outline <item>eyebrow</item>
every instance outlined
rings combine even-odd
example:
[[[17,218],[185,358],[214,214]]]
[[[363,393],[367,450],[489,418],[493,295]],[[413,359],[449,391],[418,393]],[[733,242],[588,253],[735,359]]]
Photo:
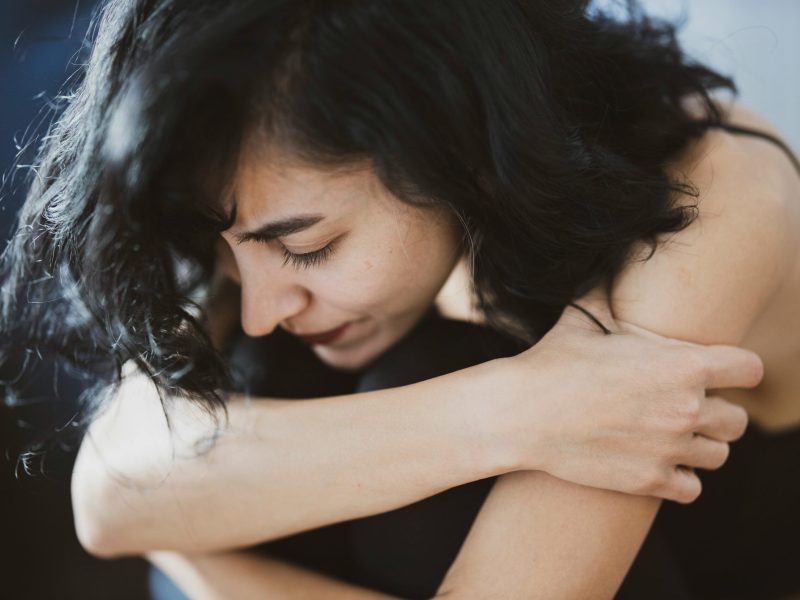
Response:
[[[306,214],[293,216],[270,222],[253,231],[239,233],[234,236],[238,244],[254,240],[262,242],[267,242],[282,237],[294,234],[308,229],[324,219],[324,215],[314,214]]]

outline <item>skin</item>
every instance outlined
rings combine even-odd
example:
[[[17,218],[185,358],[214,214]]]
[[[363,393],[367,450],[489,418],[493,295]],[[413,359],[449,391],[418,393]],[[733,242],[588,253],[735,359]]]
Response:
[[[797,254],[800,243],[800,176],[783,151],[767,140],[715,131],[687,152],[675,169],[686,173],[699,186],[704,202],[704,221],[686,232],[683,239],[671,242],[648,271],[633,263],[617,287],[615,313],[635,316],[644,327],[691,341],[731,342],[759,353],[765,359],[765,377],[758,387],[750,390],[726,389],[720,394],[745,408],[753,422],[765,431],[776,432],[800,426],[800,404],[796,392],[800,387],[800,344],[797,337],[786,333],[800,330],[800,317],[796,309],[800,291],[800,261]],[[696,319],[680,319],[668,308],[669,295],[650,299],[651,308],[643,311],[643,294],[633,289],[660,290],[672,283],[687,301],[701,303],[709,308],[697,312],[709,322],[700,328]],[[765,131],[781,138],[781,132],[759,114],[737,105],[729,105],[731,121]],[[684,257],[681,245],[699,247],[700,251]],[[655,276],[668,272],[670,277],[657,286]]]
[[[338,172],[323,172],[294,162],[278,150],[251,140],[246,146],[234,185],[237,220],[223,235],[224,242],[219,245],[220,269],[241,286],[241,325],[249,336],[264,336],[279,326],[292,333],[304,335],[328,331],[349,323],[348,330],[332,344],[312,346],[320,360],[337,369],[357,369],[365,365],[405,335],[430,307],[461,255],[460,234],[454,217],[440,210],[413,206],[398,200],[383,187],[367,164]],[[257,240],[241,241],[244,233],[256,231],[266,223],[299,215],[319,215],[323,219],[302,231],[267,242]],[[329,246],[331,254],[311,265],[295,255],[315,254]]]
[[[502,476],[488,498],[468,538],[440,590],[441,597],[476,598],[595,598],[610,597],[626,572],[657,510],[659,501],[570,484],[540,472],[515,472]],[[702,186],[701,217],[696,224],[673,238],[662,260],[631,264],[616,283],[611,301],[616,315],[657,332],[672,336],[691,331],[689,339],[700,342],[743,342],[756,333],[772,307],[789,301],[792,293],[785,284],[797,267],[781,258],[796,255],[797,216],[786,197],[768,192],[757,196],[753,180],[748,178],[735,188],[735,203],[725,188]],[[242,571],[250,574],[254,595],[265,582],[286,585],[275,597],[304,597],[294,591],[320,584],[318,576],[297,571],[293,579],[273,563],[255,563],[238,553],[198,556],[171,552],[149,555],[179,582],[194,579],[198,597],[225,597],[203,592],[203,576],[208,589],[223,586],[237,557],[242,558]],[[312,312],[316,295],[323,287],[320,278],[312,285],[310,275],[302,288],[307,299],[272,324],[298,325],[297,315],[364,315],[374,334],[352,340],[357,350],[318,355],[327,362],[352,368],[381,350],[381,341],[400,339],[406,321],[396,313],[362,312],[328,298],[325,311]],[[787,190],[791,189],[789,174],[779,166],[778,156],[760,145],[756,153],[765,163],[753,165],[753,147],[745,145],[738,157],[726,154],[708,139],[709,148],[698,144],[676,168],[697,174],[716,172],[718,178],[728,178],[758,166],[774,165],[770,180],[782,171]],[[259,274],[249,262],[251,255],[238,253],[225,235],[245,289],[247,273]],[[293,273],[279,301],[298,297],[299,275]],[[715,286],[691,286],[671,275],[688,273],[695,281],[714,281]],[[363,589],[332,591],[328,597],[369,597]],[[732,153],[731,144],[751,144],[719,133]],[[715,218],[724,204],[735,208],[726,212],[731,219]],[[719,320],[717,310],[722,302],[732,312]],[[675,313],[672,306],[697,306],[697,310]],[[316,325],[328,328],[340,324],[320,320]],[[243,298],[243,320],[248,316],[247,298]],[[753,283],[742,288],[740,276]],[[736,264],[736,269],[721,261],[726,258]],[[439,289],[432,285],[431,299]]]
[[[649,255],[649,247],[642,247],[613,286],[612,299],[614,316],[667,336],[700,343],[731,343],[753,350],[765,359],[769,369],[760,385],[752,389],[724,389],[721,394],[746,409],[751,420],[765,431],[776,432],[800,426],[800,407],[795,390],[800,389],[800,374],[796,367],[800,358],[800,341],[785,332],[800,330],[800,318],[795,307],[800,296],[800,261],[795,259],[800,225],[800,176],[782,151],[769,141],[712,130],[690,147],[670,169],[673,177],[688,177],[700,190],[702,220],[672,238],[646,263],[635,260]],[[450,278],[437,302],[450,317],[482,323],[482,316],[470,308],[467,298],[468,275],[461,264]],[[781,132],[762,116],[738,104],[723,104],[731,121],[781,137]],[[701,303],[714,307],[705,324],[686,317],[682,301]],[[716,290],[725,285],[733,287],[736,282],[749,289],[722,299]],[[746,263],[737,262],[743,257],[728,247],[737,242],[749,253]],[[752,271],[740,271],[739,264],[750,264]]]

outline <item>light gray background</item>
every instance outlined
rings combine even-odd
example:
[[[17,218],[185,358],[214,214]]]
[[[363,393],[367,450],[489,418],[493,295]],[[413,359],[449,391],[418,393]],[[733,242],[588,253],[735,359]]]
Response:
[[[680,33],[680,40],[689,55],[726,75],[732,76],[740,91],[739,101],[767,117],[782,133],[784,138],[796,152],[800,152],[800,0],[639,0],[648,14],[674,19],[686,17],[687,21]],[[596,0],[595,5],[601,9],[615,5],[615,0]]]

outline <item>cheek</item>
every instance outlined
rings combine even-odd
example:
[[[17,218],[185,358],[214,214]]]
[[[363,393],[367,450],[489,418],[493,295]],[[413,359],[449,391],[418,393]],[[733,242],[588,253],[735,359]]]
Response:
[[[433,302],[438,291],[446,280],[455,263],[453,248],[442,244],[432,244],[425,242],[415,247],[410,246],[390,248],[384,254],[373,254],[369,260],[359,260],[350,265],[346,275],[342,275],[334,285],[327,286],[324,293],[341,308],[375,314],[391,315],[419,309]]]
[[[369,260],[361,260],[353,261],[348,264],[343,264],[336,274],[325,278],[324,282],[319,282],[316,293],[319,298],[344,310],[367,312],[372,312],[377,309],[386,308],[398,294],[400,286],[395,283],[398,279],[385,263],[378,257],[374,257]]]
[[[321,269],[306,283],[319,303],[347,313],[370,315],[377,315],[395,312],[405,301],[411,278],[414,274],[407,261],[395,261],[393,249],[380,245],[372,245],[367,253],[355,247],[348,248],[339,255],[334,257],[328,267]],[[370,258],[362,258],[366,254]]]
[[[358,239],[358,243],[343,249],[330,265],[330,270],[324,269],[318,273],[315,292],[320,301],[344,311],[387,316],[421,309],[434,301],[437,293],[448,277],[458,258],[458,233],[452,224],[442,221],[432,223],[427,213],[422,215],[427,221],[415,213],[411,219],[407,214],[400,220],[386,220],[385,226],[373,225],[368,236]]]

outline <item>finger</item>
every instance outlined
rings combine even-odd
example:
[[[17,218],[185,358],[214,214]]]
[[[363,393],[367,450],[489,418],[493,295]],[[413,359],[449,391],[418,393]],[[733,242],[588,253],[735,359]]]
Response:
[[[763,364],[759,356],[751,351],[732,346],[716,345],[715,346],[699,347],[704,367],[704,388],[709,389],[736,388],[752,388],[759,384],[763,376],[764,369]]]
[[[699,478],[693,470],[682,466],[678,466],[673,471],[669,479],[667,486],[668,494],[661,496],[666,499],[685,504],[695,501],[699,496],[702,490],[702,485]]]
[[[739,439],[745,432],[748,422],[748,416],[745,409],[718,396],[709,396],[702,401],[697,426],[693,432],[709,438],[724,442],[730,442]]]
[[[714,470],[720,468],[726,461],[729,455],[730,449],[729,444],[700,435],[696,435],[689,443],[686,455],[681,458],[682,465],[693,468],[699,468],[709,470]]]

